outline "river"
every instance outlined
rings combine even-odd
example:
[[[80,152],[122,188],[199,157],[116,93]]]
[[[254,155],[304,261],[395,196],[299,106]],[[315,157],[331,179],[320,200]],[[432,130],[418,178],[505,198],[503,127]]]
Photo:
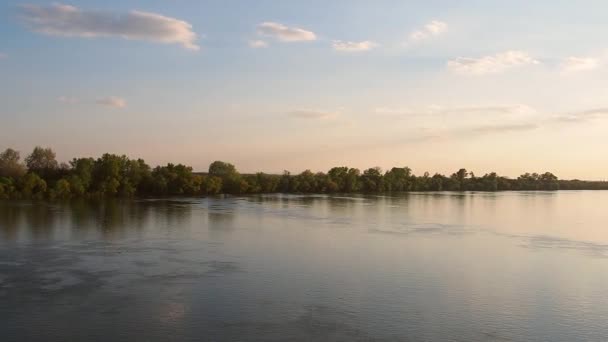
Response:
[[[121,200],[60,202],[0,201],[0,334],[2,341],[451,341],[608,341],[608,192],[560,191],[550,192],[458,193],[415,193],[386,196],[360,195],[309,196],[287,195],[149,200]]]

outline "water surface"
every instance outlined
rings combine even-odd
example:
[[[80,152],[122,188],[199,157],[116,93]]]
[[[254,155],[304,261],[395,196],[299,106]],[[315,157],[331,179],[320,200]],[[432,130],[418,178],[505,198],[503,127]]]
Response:
[[[341,341],[608,341],[608,192],[577,192],[441,193],[418,193],[394,196],[310,196],[280,195],[172,200],[40,202],[0,202],[0,335],[3,341],[169,341],[173,340],[240,341],[328,340]]]

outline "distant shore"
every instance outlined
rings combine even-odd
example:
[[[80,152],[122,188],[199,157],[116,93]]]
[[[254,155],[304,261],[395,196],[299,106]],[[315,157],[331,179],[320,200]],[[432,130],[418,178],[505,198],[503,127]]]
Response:
[[[230,194],[289,193],[306,194],[361,193],[427,192],[450,191],[544,191],[567,190],[608,190],[608,181],[561,180],[551,172],[535,173],[526,173],[516,178],[504,177],[492,172],[479,176],[463,168],[448,176],[436,173],[432,175],[427,172],[422,175],[414,175],[409,167],[394,167],[386,172],[377,167],[364,170],[343,166],[331,168],[327,173],[307,170],[298,174],[292,174],[287,171],[279,175],[266,173],[240,174],[234,165],[220,161],[212,162],[207,173],[193,172],[192,167],[180,164],[169,164],[152,168],[141,159],[130,159],[124,155],[105,154],[98,158],[75,158],[67,164],[58,162],[54,151],[49,148],[36,147],[22,162],[19,152],[9,148],[0,154],[0,199],[64,199],[75,198],[200,196],[205,195]]]

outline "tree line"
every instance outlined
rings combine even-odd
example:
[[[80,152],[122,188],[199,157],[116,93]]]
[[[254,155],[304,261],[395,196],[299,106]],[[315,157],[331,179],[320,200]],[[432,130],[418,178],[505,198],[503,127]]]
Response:
[[[169,164],[152,168],[141,159],[130,159],[124,155],[105,154],[98,158],[76,158],[67,163],[58,163],[54,150],[37,146],[22,162],[19,152],[9,148],[0,154],[0,199],[44,199],[66,199],[76,197],[118,197],[191,196],[225,194],[274,193],[369,193],[423,191],[474,191],[545,190],[550,191],[562,189],[575,190],[608,190],[608,182],[599,182],[575,180],[560,180],[552,173],[527,173],[513,179],[489,173],[479,177],[465,169],[461,169],[448,176],[437,174],[431,175],[427,172],[420,176],[414,175],[409,167],[394,167],[385,172],[377,167],[361,171],[355,168],[343,167],[333,167],[326,173],[307,170],[296,175],[286,171],[281,175],[264,173],[240,174],[233,164],[220,161],[213,162],[206,173],[195,173],[191,167],[181,164]]]

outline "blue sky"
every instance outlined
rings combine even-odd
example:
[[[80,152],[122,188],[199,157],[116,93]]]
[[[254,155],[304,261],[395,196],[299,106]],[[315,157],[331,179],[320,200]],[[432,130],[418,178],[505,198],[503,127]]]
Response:
[[[361,168],[410,165],[418,174],[425,171],[450,173],[462,166],[480,173],[493,171],[512,176],[528,171],[552,171],[564,178],[608,179],[608,163],[597,154],[608,147],[605,131],[608,126],[608,45],[604,41],[608,31],[605,21],[608,5],[605,1],[236,1],[147,0],[143,1],[2,2],[0,13],[0,147],[15,147],[25,154],[36,145],[53,146],[61,159],[112,152],[146,159],[150,163],[182,162],[203,170],[214,159],[230,160],[242,171],[325,170],[334,165],[349,165]]]

